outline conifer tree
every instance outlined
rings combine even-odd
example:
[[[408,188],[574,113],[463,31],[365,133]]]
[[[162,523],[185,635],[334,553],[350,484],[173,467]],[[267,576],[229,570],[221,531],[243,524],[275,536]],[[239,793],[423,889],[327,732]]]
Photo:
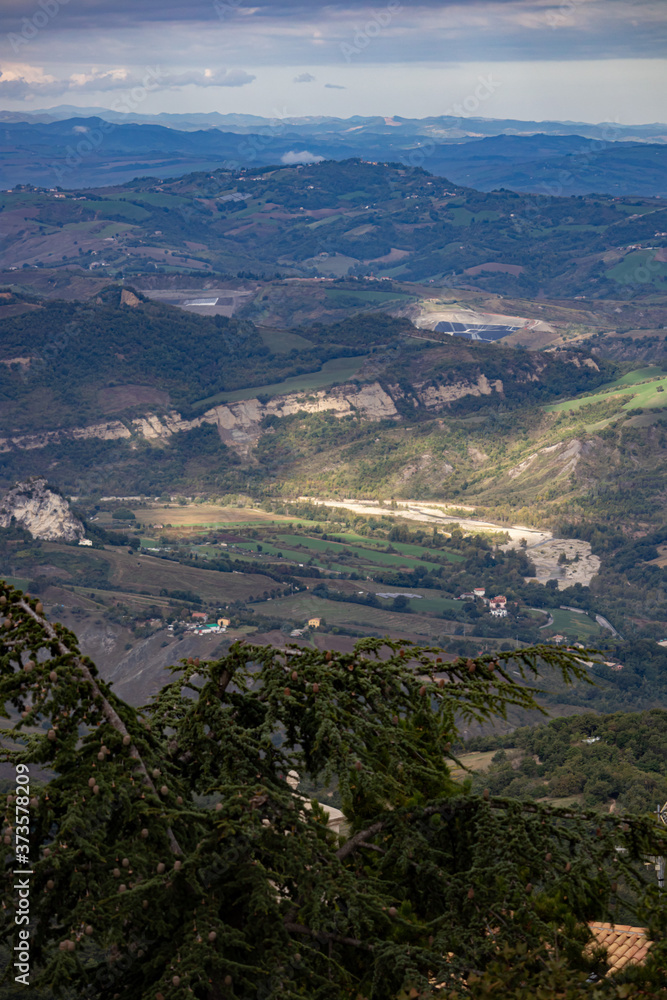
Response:
[[[150,705],[139,711],[117,698],[66,628],[48,621],[38,600],[0,584],[0,704],[9,723],[3,733],[2,759],[31,774],[32,787],[3,797],[5,861],[1,940],[11,949],[17,936],[15,883],[19,852],[29,859],[31,985],[70,998],[140,1000],[297,1000],[405,1000],[418,997],[559,997],[568,998],[665,997],[667,913],[643,861],[667,849],[651,817],[621,818],[473,794],[450,776],[459,725],[504,716],[509,708],[535,709],[539,671],[557,670],[567,682],[589,680],[579,653],[542,647],[444,663],[438,649],[373,639],[360,640],[352,653],[234,644],[222,660],[183,662]],[[605,978],[604,956],[590,951],[589,919],[612,919],[620,908],[642,920],[655,938],[646,967],[616,981]],[[338,787],[348,825],[341,836],[330,830],[324,808],[294,791],[287,779],[294,771],[312,787]],[[30,815],[28,855],[17,847],[26,804]],[[4,980],[15,979],[11,959]]]

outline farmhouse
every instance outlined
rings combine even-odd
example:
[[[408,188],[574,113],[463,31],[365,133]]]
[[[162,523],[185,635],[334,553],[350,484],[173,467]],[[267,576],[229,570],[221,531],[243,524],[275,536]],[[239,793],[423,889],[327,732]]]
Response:
[[[311,617],[307,623],[308,627],[312,628],[316,628],[320,627],[321,623],[321,617]]]
[[[193,620],[198,621],[206,622],[207,618],[207,614],[203,612],[191,612],[191,616]]]
[[[479,598],[483,598],[485,595],[485,588],[483,587],[477,587],[473,589],[473,593],[475,597]]]

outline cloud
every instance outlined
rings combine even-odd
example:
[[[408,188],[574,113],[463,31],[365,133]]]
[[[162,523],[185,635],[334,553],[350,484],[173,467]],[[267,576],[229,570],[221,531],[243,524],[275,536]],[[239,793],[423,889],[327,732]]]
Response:
[[[300,152],[294,151],[290,151],[284,154],[281,158],[281,162],[286,165],[303,164],[310,164],[322,162],[325,158],[321,156],[305,150]]]
[[[0,97],[12,100],[29,100],[36,97],[75,93],[122,91],[168,89],[177,89],[191,85],[199,87],[241,87],[254,81],[257,77],[242,70],[196,70],[179,73],[164,72],[158,67],[146,70],[143,74],[132,73],[124,68],[102,71],[93,68],[88,72],[73,73],[68,78],[60,79],[45,73],[41,67],[22,65],[0,71]]]
[[[296,83],[307,83],[314,82],[317,78],[311,74],[307,72],[294,77],[293,82]]]
[[[179,88],[183,86],[192,85],[202,87],[220,86],[227,87],[239,87],[247,85],[256,79],[255,75],[250,74],[243,70],[226,70],[222,69],[213,71],[209,69],[202,71],[191,71],[178,74],[169,73],[159,74],[158,80],[161,87]]]
[[[344,86],[330,83],[327,83],[324,85],[325,89],[334,89],[343,90],[348,89]]]

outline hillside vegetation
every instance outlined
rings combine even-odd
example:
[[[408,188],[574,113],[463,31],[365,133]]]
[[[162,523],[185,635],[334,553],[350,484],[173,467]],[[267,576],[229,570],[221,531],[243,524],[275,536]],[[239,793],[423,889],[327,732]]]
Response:
[[[533,196],[502,189],[486,193],[455,185],[422,169],[350,159],[306,166],[195,173],[174,180],[138,179],[120,187],[68,193],[65,198],[26,187],[3,193],[1,203],[6,234],[0,249],[0,267],[94,267],[127,277],[149,270],[171,273],[255,277],[361,274],[438,284],[456,279],[462,284],[514,296],[581,296],[624,298],[666,291],[667,265],[655,251],[665,246],[667,213],[660,199],[592,195],[572,197]],[[643,245],[653,249],[646,260],[631,257]]]
[[[667,802],[667,712],[663,708],[637,713],[622,711],[603,716],[587,714],[555,719],[544,725],[518,729],[504,737],[481,737],[469,742],[467,750],[497,748],[489,767],[474,774],[473,787],[487,787],[495,794],[556,800],[567,798],[589,807],[625,810],[629,812],[650,812]]]

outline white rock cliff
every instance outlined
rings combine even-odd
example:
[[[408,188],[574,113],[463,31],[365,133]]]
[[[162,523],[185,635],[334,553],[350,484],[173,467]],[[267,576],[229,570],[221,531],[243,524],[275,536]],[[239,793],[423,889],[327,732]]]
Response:
[[[36,538],[48,541],[77,541],[84,537],[85,531],[82,522],[73,515],[68,503],[63,497],[49,488],[45,478],[34,478],[20,483],[8,491],[0,504],[0,527],[5,528],[9,526],[13,517]]]

